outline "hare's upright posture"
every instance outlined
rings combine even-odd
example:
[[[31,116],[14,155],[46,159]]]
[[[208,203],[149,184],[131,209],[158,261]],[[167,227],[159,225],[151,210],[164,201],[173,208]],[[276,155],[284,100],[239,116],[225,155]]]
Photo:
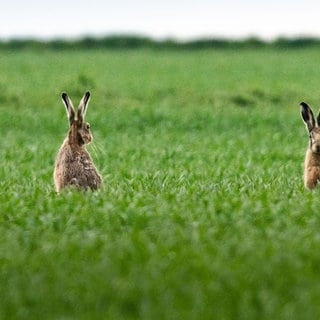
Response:
[[[54,171],[54,180],[56,191],[59,192],[64,187],[73,185],[80,189],[90,189],[95,190],[99,188],[102,182],[102,179],[93,163],[89,154],[84,146],[92,141],[92,135],[90,131],[90,125],[84,121],[84,118],[90,97],[90,93],[87,91],[80,102],[76,115],[73,105],[66,92],[62,94],[62,99],[66,108],[70,126],[68,134],[58,152],[56,159]]]
[[[307,130],[309,134],[309,145],[307,150],[305,159],[304,176],[304,183],[306,188],[313,189],[317,186],[318,181],[320,181],[320,112],[315,120],[312,110],[306,103],[302,102],[300,105],[302,118],[306,125]]]

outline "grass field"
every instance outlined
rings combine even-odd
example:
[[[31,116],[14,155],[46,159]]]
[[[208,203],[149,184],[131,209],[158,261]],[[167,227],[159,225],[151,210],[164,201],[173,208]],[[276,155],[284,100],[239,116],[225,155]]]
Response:
[[[285,51],[270,50],[214,51],[71,51],[59,52],[41,51],[0,52],[0,97],[1,162],[0,175],[0,319],[300,319],[320,319],[320,191],[305,191],[302,179],[303,161],[308,138],[300,114],[299,104],[303,99],[316,109],[320,106],[319,51],[310,49]],[[86,119],[91,125],[95,142],[87,147],[104,179],[104,189],[96,193],[68,190],[58,195],[54,191],[52,175],[55,156],[67,132],[68,124],[60,94],[66,90],[76,104],[87,89],[92,95]]]

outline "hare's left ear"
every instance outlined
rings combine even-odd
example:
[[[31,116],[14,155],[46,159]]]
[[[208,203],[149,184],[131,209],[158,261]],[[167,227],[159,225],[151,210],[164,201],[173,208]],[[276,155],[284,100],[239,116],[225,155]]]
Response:
[[[301,101],[300,107],[301,105],[301,112],[302,118],[306,125],[307,129],[309,132],[313,130],[316,125],[313,113],[311,109],[306,103],[302,102]],[[317,121],[318,123],[319,117],[319,116],[318,116]]]
[[[82,99],[81,100],[78,108],[78,112],[77,114],[78,120],[83,120],[86,113],[87,108],[90,98],[90,92],[86,92]]]

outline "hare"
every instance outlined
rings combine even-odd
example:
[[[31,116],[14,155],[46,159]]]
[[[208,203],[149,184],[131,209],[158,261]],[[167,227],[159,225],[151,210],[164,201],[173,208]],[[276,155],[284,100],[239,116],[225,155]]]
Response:
[[[54,172],[54,182],[56,191],[60,192],[61,189],[67,186],[76,186],[77,188],[86,190],[89,188],[92,190],[96,190],[102,185],[102,179],[92,161],[91,157],[86,149],[85,145],[91,142],[93,138],[90,129],[90,125],[86,122],[84,122],[84,118],[90,97],[90,93],[87,91],[80,102],[76,115],[72,102],[66,93],[62,93],[62,99],[67,111],[70,127],[68,134],[58,152],[55,163]]]
[[[302,118],[306,125],[307,130],[309,134],[309,145],[306,154],[304,168],[304,183],[306,188],[310,189],[314,189],[317,185],[320,178],[320,112],[315,120],[313,113],[310,107],[306,103],[302,102],[300,105]]]

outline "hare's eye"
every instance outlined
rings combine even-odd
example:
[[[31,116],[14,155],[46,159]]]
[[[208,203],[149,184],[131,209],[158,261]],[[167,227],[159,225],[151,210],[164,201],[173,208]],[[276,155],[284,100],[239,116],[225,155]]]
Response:
[[[86,124],[86,129],[89,130],[90,128],[90,124]]]

